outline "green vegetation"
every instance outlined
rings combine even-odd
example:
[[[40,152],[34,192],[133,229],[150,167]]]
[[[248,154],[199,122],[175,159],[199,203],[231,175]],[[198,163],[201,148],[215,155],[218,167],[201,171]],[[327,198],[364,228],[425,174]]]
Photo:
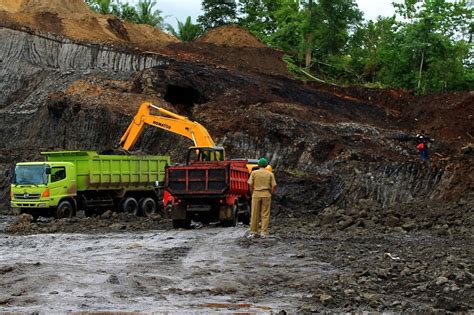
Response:
[[[86,0],[86,3],[95,11],[102,14],[111,14],[112,12],[112,1],[110,0]]]
[[[221,25],[236,16],[238,24],[248,29],[269,46],[285,50],[289,55],[285,60],[297,77],[340,84],[364,84],[368,86],[387,86],[414,90],[418,93],[449,90],[474,89],[473,5],[464,0],[457,1],[437,0],[406,0],[400,4],[394,4],[396,15],[391,17],[380,17],[375,21],[364,21],[362,13],[354,0],[245,0],[227,1],[219,6],[222,1],[213,1],[203,0],[202,5],[207,25]],[[221,12],[226,7],[228,20],[213,18],[217,12]]]
[[[162,12],[159,10],[155,10],[153,9],[156,4],[156,1],[148,0],[140,0],[137,5],[137,23],[142,24],[147,24],[152,26],[162,28],[164,19],[161,15]]]
[[[362,84],[370,86],[403,88],[421,93],[454,90],[474,90],[474,50],[473,45],[474,23],[473,17],[474,5],[466,0],[451,1],[445,0],[406,0],[402,3],[393,4],[397,14],[390,17],[380,17],[374,21],[365,21],[354,0],[202,0],[203,13],[198,19],[198,24],[192,24],[190,16],[184,23],[179,21],[177,30],[169,26],[167,31],[184,41],[190,41],[201,35],[204,30],[228,24],[236,23],[247,29],[271,47],[282,49],[289,54],[284,60],[299,79],[316,80],[338,84]],[[85,0],[97,12],[116,15],[125,20],[162,27],[163,19],[159,10],[152,11],[157,2],[149,0],[141,0],[136,9],[117,0]]]
[[[202,1],[202,5],[203,15],[199,16],[198,21],[202,26],[206,30],[212,28],[218,27],[224,25],[234,23],[237,21],[237,4],[235,0],[206,0]]]
[[[420,93],[474,88],[472,59],[473,61],[472,38],[472,10],[465,2],[451,3],[442,0],[430,1],[417,5],[416,1],[411,0],[396,6],[398,18],[380,18],[375,22],[371,21],[358,28],[351,39],[349,52],[351,57],[348,67],[361,74],[364,82],[374,83],[378,82],[385,86],[390,86],[414,89]]]
[[[139,24],[147,24],[159,28],[163,28],[164,24],[163,23],[164,19],[161,14],[160,10],[154,8],[156,5],[156,1],[148,0],[139,0],[139,1],[135,8],[126,2],[124,3],[119,0],[85,0],[86,3],[95,11],[101,14],[112,14],[126,21]]]
[[[188,16],[185,22],[177,21],[179,27],[175,30],[171,25],[168,25],[167,30],[173,35],[177,38],[183,41],[191,41],[199,37],[203,34],[203,29],[201,25],[199,24],[193,24],[190,16]]]

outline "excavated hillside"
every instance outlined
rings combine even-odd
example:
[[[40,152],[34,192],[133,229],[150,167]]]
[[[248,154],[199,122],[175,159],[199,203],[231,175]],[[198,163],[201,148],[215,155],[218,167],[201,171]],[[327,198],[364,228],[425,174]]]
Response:
[[[251,157],[268,156],[283,183],[278,198],[284,209],[316,212],[332,204],[350,204],[368,198],[385,207],[402,203],[430,200],[455,203],[469,198],[472,191],[472,150],[468,146],[472,141],[473,130],[472,115],[473,93],[463,92],[418,98],[398,90],[372,90],[361,88],[340,88],[323,85],[306,85],[288,78],[288,73],[277,63],[270,74],[262,63],[260,69],[242,62],[232,69],[214,57],[216,44],[209,48],[198,44],[172,44],[165,49],[168,53],[143,52],[122,46],[79,40],[61,35],[28,29],[1,27],[0,32],[1,51],[0,112],[2,122],[0,133],[5,141],[1,143],[3,169],[11,168],[14,162],[39,157],[40,150],[79,149],[107,150],[114,147],[141,102],[147,100],[160,104],[203,123],[220,144],[225,146],[231,157]],[[189,141],[149,127],[136,148],[145,153],[170,154],[175,161],[181,161]],[[419,162],[412,137],[422,127],[435,139],[432,162],[426,165]],[[247,60],[252,59],[243,48],[222,47]],[[176,52],[198,47],[204,59]],[[7,183],[2,181],[2,204],[6,205]],[[269,53],[269,48],[247,47]],[[277,53],[266,61],[278,60]]]
[[[0,171],[11,170],[17,161],[39,160],[41,150],[84,150],[112,152],[142,101],[149,101],[201,122],[231,158],[268,156],[279,182],[272,209],[271,233],[277,237],[261,243],[240,238],[244,228],[195,230],[196,234],[167,231],[154,233],[168,224],[110,213],[102,217],[32,223],[22,220],[6,229],[11,233],[82,233],[58,238],[55,234],[1,237],[5,258],[0,263],[0,306],[12,311],[38,311],[37,305],[50,305],[51,309],[87,311],[126,309],[147,311],[168,305],[170,300],[196,308],[206,305],[204,310],[270,310],[240,303],[271,303],[295,312],[416,311],[470,311],[474,310],[473,270],[474,201],[473,92],[448,93],[417,97],[397,89],[372,89],[299,82],[293,79],[282,59],[284,53],[264,46],[247,31],[232,25],[214,30],[196,42],[184,43],[154,28],[123,22],[114,17],[94,14],[81,0],[1,0],[0,9]],[[135,154],[170,155],[175,162],[183,162],[185,149],[192,144],[186,139],[149,126],[135,147]],[[413,136],[423,128],[434,140],[430,162],[420,162]],[[9,179],[0,176],[0,213],[8,212]],[[93,278],[85,267],[92,257],[101,264],[108,262]],[[154,229],[152,235],[119,232]],[[153,307],[136,301],[153,296]],[[232,252],[228,260],[215,260],[223,252]],[[0,233],[6,224],[10,217],[0,217]],[[61,253],[68,262],[49,261]],[[30,256],[25,264],[18,251]],[[45,291],[44,283],[51,283],[51,292]],[[70,278],[82,283],[71,287]],[[152,240],[140,250],[143,239]],[[60,278],[57,270],[72,276]],[[214,304],[209,301],[225,301],[232,304]],[[255,269],[255,280],[247,273]],[[105,232],[118,234],[85,235]],[[65,302],[61,309],[55,302]],[[91,246],[103,242],[103,247]]]
[[[37,0],[2,2],[0,38],[1,46],[0,114],[3,123],[0,132],[5,140],[1,145],[3,168],[8,168],[16,161],[37,157],[39,151],[47,149],[110,149],[115,145],[140,103],[145,100],[156,102],[203,123],[233,157],[249,157],[268,156],[285,184],[279,193],[280,205],[315,212],[334,203],[353,203],[362,198],[373,199],[383,206],[397,205],[401,202],[430,199],[457,202],[472,191],[472,165],[470,148],[461,153],[461,148],[472,142],[473,93],[455,93],[418,98],[398,90],[372,90],[361,88],[340,88],[323,85],[307,85],[290,79],[279,52],[265,47],[244,30],[234,26],[213,30],[195,43],[182,44],[158,30],[139,25],[133,25],[91,12],[81,0],[69,0],[67,7],[58,1],[47,4]],[[188,141],[150,128],[140,141],[139,148],[143,153],[170,154],[176,161],[180,161]],[[412,137],[422,127],[435,138],[433,161],[430,165],[418,163]],[[2,205],[5,205],[7,186],[3,181]],[[130,35],[120,37],[113,25]]]

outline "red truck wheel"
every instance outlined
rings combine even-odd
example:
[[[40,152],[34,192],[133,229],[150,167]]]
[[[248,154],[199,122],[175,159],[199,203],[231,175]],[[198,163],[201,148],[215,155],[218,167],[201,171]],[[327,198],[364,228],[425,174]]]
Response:
[[[231,219],[227,220],[221,220],[221,225],[224,227],[234,227],[237,225],[238,219],[238,208],[237,204],[234,204],[232,207],[232,215]]]

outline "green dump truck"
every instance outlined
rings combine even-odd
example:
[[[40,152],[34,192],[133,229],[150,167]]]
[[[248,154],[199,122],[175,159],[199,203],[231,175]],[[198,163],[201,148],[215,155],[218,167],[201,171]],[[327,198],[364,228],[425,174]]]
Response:
[[[127,212],[137,215],[151,216],[155,214],[161,201],[160,190],[164,182],[165,172],[165,167],[170,164],[170,158],[166,156],[135,156],[101,155],[92,151],[63,151],[61,152],[47,152],[41,153],[45,158],[45,162],[24,162],[16,164],[11,187],[11,206],[18,209],[23,213],[31,214],[35,219],[39,216],[53,216],[57,218],[69,218],[74,216],[78,210],[84,210],[87,216],[109,209]]]

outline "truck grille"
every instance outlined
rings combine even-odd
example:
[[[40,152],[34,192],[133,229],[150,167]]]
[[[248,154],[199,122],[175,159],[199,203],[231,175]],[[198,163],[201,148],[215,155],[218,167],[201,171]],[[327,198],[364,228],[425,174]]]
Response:
[[[20,200],[31,200],[38,199],[40,198],[40,194],[14,194],[14,198]]]

